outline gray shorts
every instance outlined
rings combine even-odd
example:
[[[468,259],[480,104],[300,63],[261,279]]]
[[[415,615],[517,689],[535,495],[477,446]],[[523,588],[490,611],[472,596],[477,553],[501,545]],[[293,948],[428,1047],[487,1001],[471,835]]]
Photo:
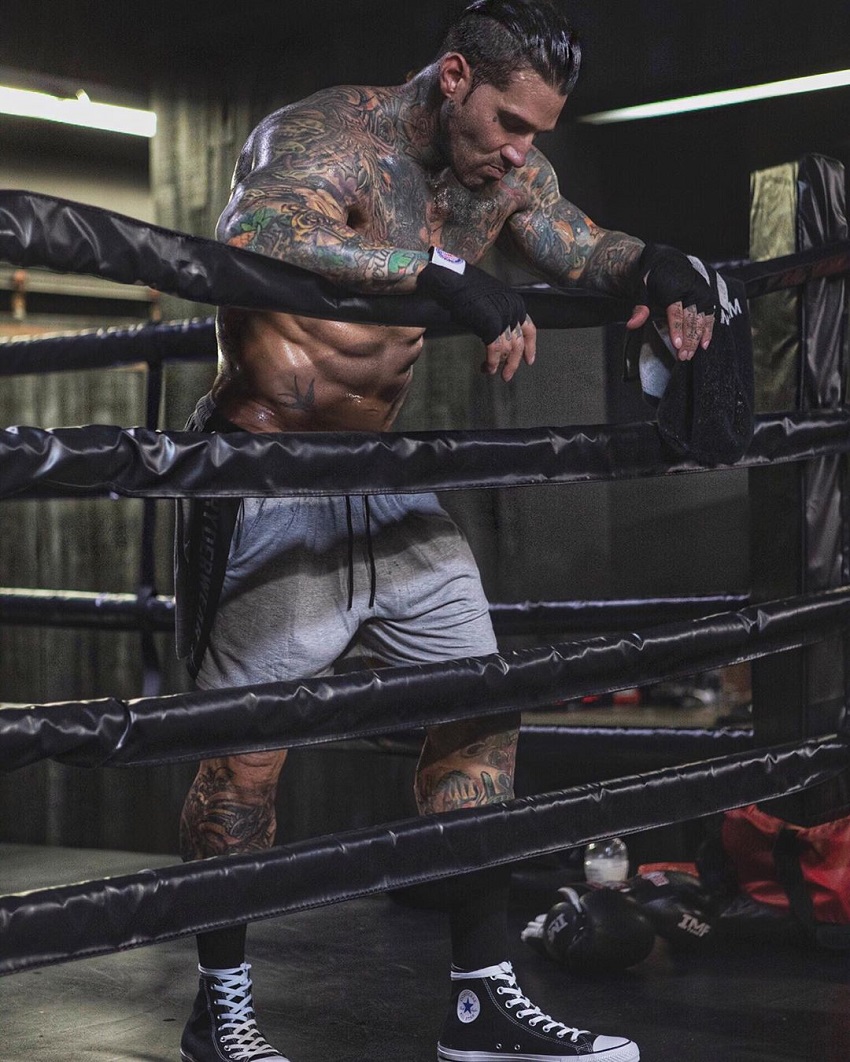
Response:
[[[208,645],[196,682],[203,689],[297,679],[326,674],[356,644],[370,657],[387,664],[423,663],[490,654],[498,649],[478,569],[465,538],[433,494],[243,499],[231,544],[227,570]]]

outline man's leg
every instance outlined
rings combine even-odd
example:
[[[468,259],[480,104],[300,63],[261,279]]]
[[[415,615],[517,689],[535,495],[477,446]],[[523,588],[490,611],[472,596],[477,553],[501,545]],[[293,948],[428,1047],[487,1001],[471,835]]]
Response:
[[[420,814],[427,814],[500,802],[512,798],[519,722],[518,716],[510,715],[484,720],[458,722],[429,728],[417,768],[415,783],[415,795]],[[453,879],[438,888],[449,911],[453,966],[465,970],[474,970],[503,962],[508,956],[507,914],[510,866],[482,870]]]
[[[449,1012],[443,1026],[438,1047],[438,1062],[481,1062],[510,1055],[514,1062],[565,1062],[574,1058],[581,1062],[639,1062],[638,1046],[624,1037],[601,1036],[550,1017],[524,995],[518,985],[509,958],[507,919],[510,866],[483,870],[438,883],[432,901],[447,909],[450,918],[453,990]],[[487,720],[449,724],[429,729],[417,769],[415,791],[420,813],[434,813],[495,803],[512,798],[519,718],[502,716]]]
[[[452,1000],[437,1049],[439,1062],[489,1062],[510,1056],[514,1062],[561,1062],[580,1056],[580,1062],[637,1062],[638,1048],[623,1037],[599,1037],[550,1018],[520,992],[509,960],[507,920],[510,866],[463,874],[441,882],[400,890],[407,900],[445,909],[450,917],[452,958]],[[450,661],[497,652],[498,648],[481,579],[465,539],[432,495],[370,497],[373,552],[376,570],[375,622],[364,627],[363,639],[368,649],[386,662],[399,664]],[[512,798],[519,717],[513,714],[481,720],[445,724],[429,729],[416,772],[415,793],[421,814],[477,807]]]
[[[213,856],[244,854],[266,850],[273,844],[276,830],[275,800],[279,775],[286,757],[286,749],[205,760],[201,764],[184,804],[180,825],[181,856],[187,861]],[[255,1022],[249,964],[245,961],[246,925],[202,932],[197,939],[200,977],[199,992],[180,1045],[183,1062],[219,1062],[223,1059],[251,1058],[253,1062],[286,1062],[285,1057],[265,1042]]]

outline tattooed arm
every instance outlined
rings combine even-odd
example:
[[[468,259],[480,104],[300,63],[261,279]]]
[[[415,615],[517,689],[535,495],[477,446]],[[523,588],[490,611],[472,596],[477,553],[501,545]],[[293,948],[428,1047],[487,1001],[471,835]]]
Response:
[[[509,218],[503,242],[525,264],[555,285],[566,287],[580,286],[607,294],[630,297],[638,293],[638,263],[644,245],[641,240],[621,232],[604,229],[596,225],[577,207],[561,196],[553,167],[539,151],[529,153],[527,165],[519,173],[524,199],[523,207]]]
[[[690,359],[699,347],[708,348],[714,324],[712,291],[682,253],[672,248],[651,247],[627,234],[598,227],[577,208],[560,195],[555,172],[543,155],[536,151],[530,155],[526,166],[520,173],[525,197],[524,206],[510,217],[505,238],[525,263],[556,285],[575,286],[636,300],[626,327],[632,330],[641,328],[650,318],[650,298],[654,299],[655,309],[665,311],[670,338],[681,359]],[[654,256],[647,259],[645,250]]]
[[[383,170],[379,142],[363,114],[379,110],[366,90],[343,88],[319,94],[300,104],[285,108],[263,121],[246,144],[236,170],[232,197],[218,223],[219,240],[286,261],[324,276],[341,286],[364,292],[413,291],[418,272],[427,264],[426,249],[400,248],[365,237],[354,227],[358,217],[370,219],[370,232],[380,232],[382,223],[371,215],[375,197],[390,178]]]

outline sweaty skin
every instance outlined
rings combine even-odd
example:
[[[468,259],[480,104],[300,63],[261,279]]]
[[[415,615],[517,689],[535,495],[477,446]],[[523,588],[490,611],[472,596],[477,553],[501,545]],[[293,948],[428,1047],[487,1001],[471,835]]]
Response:
[[[310,269],[347,288],[369,294],[412,292],[433,244],[475,263],[496,243],[549,283],[627,296],[634,290],[641,240],[600,228],[561,195],[553,168],[532,142],[537,134],[555,127],[566,98],[531,71],[519,71],[504,91],[486,83],[471,89],[471,71],[463,56],[451,52],[402,87],[342,87],[323,90],[264,119],[246,143],[235,170],[233,193],[217,227],[219,240]],[[423,348],[423,330],[319,320],[291,314],[226,308],[218,315],[219,369],[212,393],[223,416],[250,432],[330,430],[385,431],[392,426],[409,389],[413,367]],[[282,750],[204,761],[187,800],[180,825],[184,858],[267,848],[274,838],[274,787],[286,753]],[[518,721],[517,717],[445,725],[429,731],[417,772],[416,793],[420,811],[431,812],[504,800],[512,795]],[[522,361],[534,363],[535,327],[530,320],[486,346],[483,369],[510,381]],[[682,356],[691,356],[705,335],[692,313]],[[638,306],[629,326],[642,325],[650,310]]]
[[[461,57],[449,57],[403,86],[386,88],[340,87],[326,90],[265,118],[246,144],[235,170],[233,195],[219,222],[218,237],[224,241],[308,268],[350,289],[366,293],[411,292],[432,243],[475,263],[502,236],[503,244],[527,266],[555,285],[581,284],[596,290],[622,294],[631,288],[641,241],[601,229],[560,196],[553,168],[532,143],[535,134],[553,128],[566,99],[534,73],[519,74],[504,93],[486,84],[469,93],[469,69]],[[249,312],[229,308],[219,314],[220,372],[213,394],[224,415],[247,430],[386,430],[392,425],[409,387],[412,368],[422,349],[422,330],[314,320],[290,314]],[[529,322],[523,336],[500,340],[487,351],[487,367],[511,379],[521,360],[534,360],[534,328]]]

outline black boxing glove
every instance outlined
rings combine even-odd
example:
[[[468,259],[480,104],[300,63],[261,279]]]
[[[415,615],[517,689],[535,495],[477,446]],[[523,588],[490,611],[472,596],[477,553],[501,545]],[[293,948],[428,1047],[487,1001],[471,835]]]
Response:
[[[558,891],[564,898],[562,902],[555,904],[545,916],[540,928],[543,947],[550,958],[562,964],[573,973],[594,975],[623,970],[645,960],[652,950],[656,936],[651,923],[636,901],[616,890],[607,888],[593,889],[581,894],[577,888],[563,888]]]
[[[637,300],[656,312],[665,312],[668,306],[680,302],[685,308],[694,305],[699,313],[710,315],[715,313],[716,305],[711,286],[684,253],[674,248],[660,244],[646,244],[639,260],[640,290]]]
[[[625,892],[641,906],[659,936],[668,941],[673,948],[683,950],[705,945],[713,929],[712,903],[698,877],[681,871],[667,870],[656,870],[637,875],[625,883]]]
[[[439,305],[448,310],[453,321],[469,330],[489,345],[507,330],[515,328],[525,320],[527,313],[524,299],[518,293],[483,270],[439,248],[432,247],[429,253],[430,261],[418,275],[416,287],[417,292],[433,298]]]

